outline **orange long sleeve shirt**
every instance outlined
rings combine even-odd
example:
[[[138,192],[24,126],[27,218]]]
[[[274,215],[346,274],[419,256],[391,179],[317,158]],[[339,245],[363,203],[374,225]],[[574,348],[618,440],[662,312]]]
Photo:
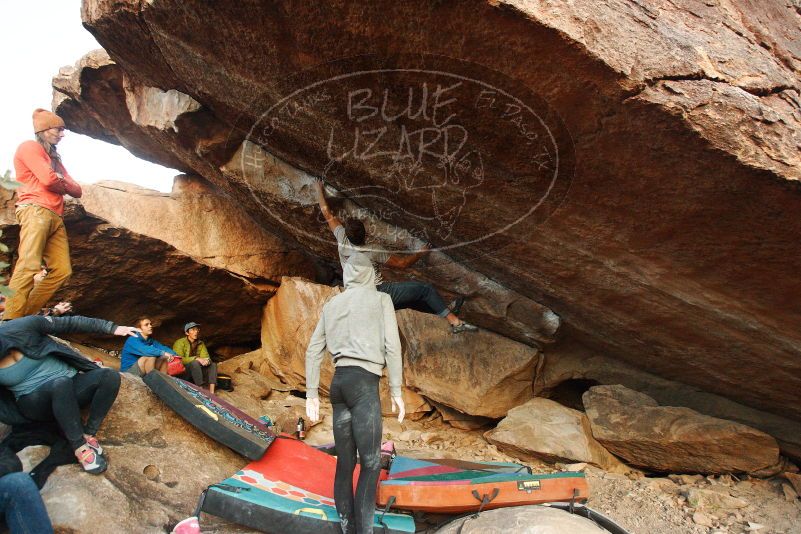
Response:
[[[22,185],[17,191],[18,197],[17,205],[24,204],[34,204],[50,210],[63,216],[64,195],[68,194],[75,198],[81,198],[82,190],[79,184],[70,177],[63,165],[59,164],[63,178],[59,178],[51,164],[51,159],[41,144],[32,140],[22,142],[15,153],[14,162],[16,178]]]

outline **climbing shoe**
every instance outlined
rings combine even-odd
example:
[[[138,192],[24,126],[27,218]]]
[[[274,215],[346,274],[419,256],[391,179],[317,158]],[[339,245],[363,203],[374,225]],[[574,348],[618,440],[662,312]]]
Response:
[[[96,437],[92,436],[84,435],[85,440],[87,445],[96,451],[98,455],[103,455],[104,452],[102,447]]]
[[[172,534],[200,534],[201,530],[200,530],[198,517],[193,516],[183,520],[177,524],[172,530]]]
[[[453,334],[456,334],[464,332],[474,332],[479,331],[477,327],[469,323],[462,321],[460,324],[451,326],[451,330]]]
[[[449,306],[451,313],[458,316],[465,301],[465,296],[459,296],[454,300],[450,304]]]
[[[108,465],[104,457],[97,453],[94,448],[86,444],[75,450],[75,454],[79,462],[85,471],[92,474],[101,474],[107,469]]]

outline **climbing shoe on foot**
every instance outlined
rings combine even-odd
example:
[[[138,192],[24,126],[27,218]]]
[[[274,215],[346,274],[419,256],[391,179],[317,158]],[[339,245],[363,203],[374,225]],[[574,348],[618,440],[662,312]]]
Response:
[[[87,444],[86,444],[75,450],[75,455],[85,471],[92,474],[102,474],[107,468],[108,464],[104,457],[99,454],[91,447]]]
[[[104,452],[102,447],[99,442],[95,436],[89,436],[85,435],[84,437],[87,445],[96,451],[98,455],[103,455]]]
[[[454,315],[458,315],[460,312],[463,305],[465,301],[465,296],[460,296],[450,303],[449,307],[451,311]]]
[[[479,331],[477,327],[469,323],[463,321],[460,324],[451,326],[451,330],[453,334],[456,334],[464,332],[474,332]]]

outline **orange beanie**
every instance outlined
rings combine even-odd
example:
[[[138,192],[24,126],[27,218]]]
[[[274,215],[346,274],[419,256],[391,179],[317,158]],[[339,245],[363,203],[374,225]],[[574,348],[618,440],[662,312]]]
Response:
[[[33,120],[34,132],[37,133],[52,128],[66,127],[63,119],[54,113],[50,111],[41,108],[37,108],[33,113]]]

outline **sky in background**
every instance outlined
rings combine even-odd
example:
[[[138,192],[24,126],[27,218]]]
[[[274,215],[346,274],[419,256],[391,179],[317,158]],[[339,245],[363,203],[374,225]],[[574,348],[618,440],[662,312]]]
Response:
[[[8,169],[13,172],[13,155],[19,143],[33,138],[32,113],[35,108],[51,109],[52,94],[51,80],[61,66],[72,65],[87,52],[100,46],[89,32],[83,28],[80,16],[80,0],[0,0],[0,144],[0,175]],[[163,191],[170,191],[173,177],[179,172],[137,158],[121,147],[68,131],[58,147],[64,163],[73,178],[80,182],[95,182],[103,180],[120,180]]]

